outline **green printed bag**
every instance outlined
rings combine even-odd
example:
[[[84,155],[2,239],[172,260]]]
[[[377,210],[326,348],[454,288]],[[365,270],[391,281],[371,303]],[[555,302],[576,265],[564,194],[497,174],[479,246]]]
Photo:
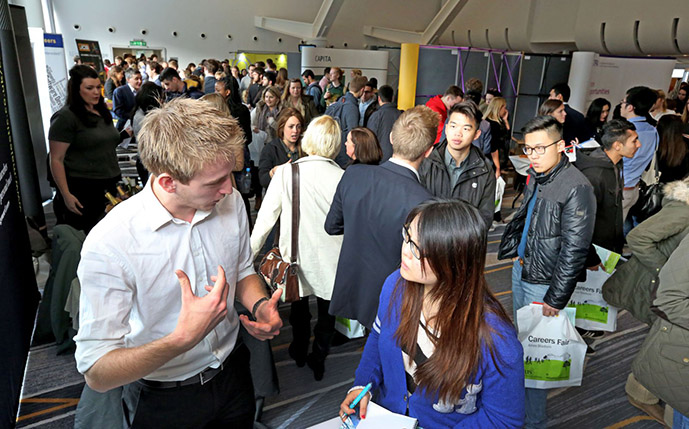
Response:
[[[524,350],[525,388],[547,389],[581,385],[584,363],[587,346],[572,324],[570,315],[575,309],[567,308],[561,310],[559,316],[547,317],[542,314],[542,304],[531,304],[516,311],[519,330],[518,336]]]
[[[567,306],[576,308],[576,326],[583,329],[614,332],[616,328],[618,309],[610,305],[603,299],[602,290],[603,285],[613,273],[617,264],[621,258],[619,254],[594,245],[594,246],[603,266],[596,271],[586,270],[587,277],[586,282],[578,282]]]

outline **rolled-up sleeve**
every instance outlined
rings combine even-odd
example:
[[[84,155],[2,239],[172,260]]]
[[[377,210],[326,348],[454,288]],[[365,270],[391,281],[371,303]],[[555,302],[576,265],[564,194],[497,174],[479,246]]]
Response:
[[[76,348],[75,357],[78,371],[83,374],[87,371],[103,356],[113,350],[125,347],[125,336],[130,332],[129,319],[134,298],[133,276],[118,257],[100,246],[84,247],[77,273],[81,288],[79,311],[79,332],[75,338]]]

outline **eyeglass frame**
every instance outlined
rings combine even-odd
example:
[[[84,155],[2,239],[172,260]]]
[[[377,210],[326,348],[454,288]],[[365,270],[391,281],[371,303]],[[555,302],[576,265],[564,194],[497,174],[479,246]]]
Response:
[[[539,155],[543,155],[546,153],[546,149],[551,146],[563,141],[563,139],[559,139],[559,140],[553,142],[547,145],[543,146],[530,147],[525,145],[522,149],[522,151],[525,155],[529,156],[530,154],[534,152]],[[543,152],[539,152],[540,149]]]
[[[410,224],[408,223],[403,225],[402,235],[403,239],[403,244],[409,244],[410,252],[416,259],[420,260],[422,255],[421,250],[417,243],[412,240],[410,234],[409,230]]]

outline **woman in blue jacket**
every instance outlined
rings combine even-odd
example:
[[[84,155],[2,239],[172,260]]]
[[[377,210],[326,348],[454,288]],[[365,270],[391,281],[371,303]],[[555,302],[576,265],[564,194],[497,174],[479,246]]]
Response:
[[[357,370],[354,385],[341,405],[341,413],[352,414],[349,405],[369,381],[376,393],[375,402],[391,411],[416,418],[420,426],[426,428],[455,427],[522,427],[524,420],[524,384],[523,351],[512,324],[504,309],[489,289],[483,273],[486,253],[486,227],[477,209],[459,200],[432,200],[412,210],[402,231],[404,240],[401,256],[401,268],[388,277],[382,289],[378,313]],[[365,418],[369,396],[360,401],[360,417]]]

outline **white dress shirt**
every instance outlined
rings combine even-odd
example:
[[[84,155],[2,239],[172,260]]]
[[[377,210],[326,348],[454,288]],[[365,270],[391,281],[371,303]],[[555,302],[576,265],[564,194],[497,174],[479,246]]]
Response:
[[[395,164],[406,168],[413,172],[419,181],[420,183],[420,177],[418,171],[407,162],[404,161],[393,157],[392,156],[389,160],[389,161]]]
[[[181,289],[174,270],[181,269],[188,275],[193,292],[200,297],[207,295],[204,285],[212,285],[210,275],[216,275],[218,264],[224,268],[229,289],[227,300],[229,309],[226,317],[194,348],[174,358],[147,376],[146,379],[160,381],[184,380],[209,367],[218,367],[234,348],[239,328],[239,319],[233,307],[237,282],[255,273],[253,269],[246,212],[240,195],[237,191],[225,197],[209,212],[197,211],[191,222],[173,218],[154,195],[149,181],[144,190],[115,207],[88,235],[83,247],[77,274],[81,284],[80,307],[80,330],[75,338],[77,369],[83,374],[102,356],[115,349],[130,348],[146,344],[170,334],[176,326],[181,306]]]

